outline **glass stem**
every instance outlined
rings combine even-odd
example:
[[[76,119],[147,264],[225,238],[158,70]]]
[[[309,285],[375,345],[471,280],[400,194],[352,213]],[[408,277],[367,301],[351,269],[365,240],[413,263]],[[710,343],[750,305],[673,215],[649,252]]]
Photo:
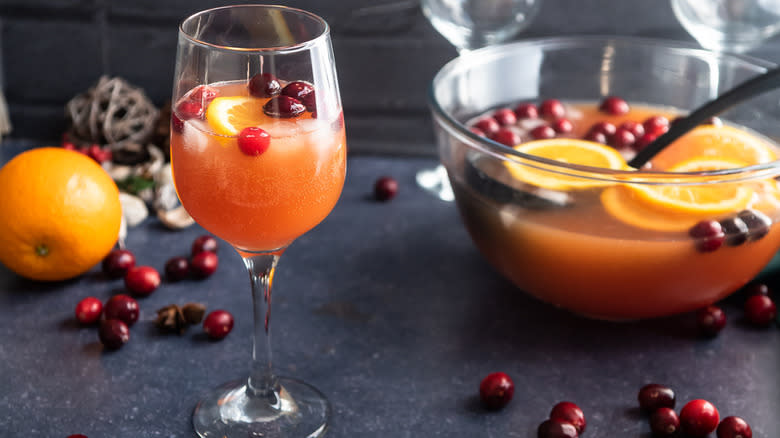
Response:
[[[270,325],[272,297],[271,292],[274,273],[282,251],[277,251],[270,253],[247,253],[240,251],[245,265],[250,275],[253,302],[254,324],[252,360],[250,366],[250,373],[247,384],[247,392],[250,397],[265,398],[272,407],[280,407],[279,392],[280,388],[277,378],[273,375]]]

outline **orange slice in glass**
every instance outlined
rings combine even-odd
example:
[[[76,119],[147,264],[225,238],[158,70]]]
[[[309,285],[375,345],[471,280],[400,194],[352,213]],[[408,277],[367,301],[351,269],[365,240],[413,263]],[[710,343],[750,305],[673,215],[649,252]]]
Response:
[[[565,138],[550,139],[533,141],[514,146],[514,149],[520,152],[569,164],[574,164],[616,170],[623,170],[629,168],[623,158],[617,150],[605,145],[588,141]],[[554,190],[577,189],[610,185],[611,182],[588,178],[584,173],[583,176],[556,173],[561,170],[554,166],[533,162],[526,160],[518,159],[519,162],[505,162],[506,167],[512,176],[531,185]]]
[[[257,98],[245,96],[231,96],[229,97],[217,97],[208,105],[205,116],[212,130],[217,134],[225,136],[237,136],[244,128],[249,127],[258,126],[268,122],[269,117],[264,114],[263,110],[263,106],[268,99]]]
[[[774,161],[777,157],[771,145],[760,137],[744,130],[725,125],[724,126],[705,125],[696,128],[683,136],[667,147],[652,159],[653,169],[669,170],[677,164],[692,157],[706,157],[719,159],[739,161],[751,165]]]

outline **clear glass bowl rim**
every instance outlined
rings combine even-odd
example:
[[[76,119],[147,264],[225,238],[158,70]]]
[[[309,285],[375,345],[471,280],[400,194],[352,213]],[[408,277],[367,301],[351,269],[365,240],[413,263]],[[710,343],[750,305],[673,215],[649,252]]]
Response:
[[[553,37],[527,39],[481,48],[457,57],[445,64],[431,80],[428,92],[429,105],[435,119],[443,123],[449,135],[454,135],[470,148],[504,161],[511,161],[521,165],[568,176],[618,183],[623,182],[656,185],[666,184],[683,185],[709,184],[719,182],[736,182],[775,177],[780,175],[780,160],[739,168],[710,171],[676,173],[651,170],[614,170],[560,162],[519,152],[512,148],[473,133],[444,110],[436,99],[436,86],[443,78],[468,70],[470,64],[477,65],[504,55],[518,47],[537,47],[543,50],[549,48],[570,48],[583,47],[594,48],[610,46],[624,48],[641,46],[655,50],[672,52],[712,61],[727,60],[740,63],[745,67],[755,70],[757,75],[778,66],[771,62],[745,55],[709,51],[685,42],[651,38],[602,36]]]
[[[266,52],[291,53],[307,49],[317,44],[322,40],[328,38],[330,31],[330,27],[326,20],[319,16],[311,12],[301,9],[282,5],[260,4],[236,4],[216,7],[199,11],[192,14],[183,19],[179,25],[179,34],[193,44],[215,50],[234,52]],[[322,24],[323,28],[322,32],[306,41],[287,46],[265,47],[241,47],[225,46],[204,41],[195,37],[191,34],[185,31],[184,27],[187,22],[201,16],[229,9],[238,9],[240,8],[263,9],[285,11],[290,12],[307,17]]]

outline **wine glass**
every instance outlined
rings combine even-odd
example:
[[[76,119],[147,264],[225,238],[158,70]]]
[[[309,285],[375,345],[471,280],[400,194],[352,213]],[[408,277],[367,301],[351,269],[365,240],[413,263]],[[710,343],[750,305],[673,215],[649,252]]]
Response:
[[[704,48],[715,51],[742,53],[749,51],[757,47],[780,31],[780,3],[775,0],[672,0],[671,4],[674,14],[682,25]]]
[[[528,26],[540,8],[541,0],[422,0],[421,5],[423,13],[436,30],[454,46],[461,56],[467,55],[469,51],[508,40]],[[453,201],[454,197],[445,169],[441,164],[434,168],[417,171],[416,180],[420,187],[446,201]]]
[[[329,214],[341,194],[346,172],[346,150],[344,126],[328,23],[310,12],[281,6],[244,5],[215,8],[194,14],[180,24],[173,94],[173,111],[171,129],[171,158],[176,190],[184,207],[201,226],[232,245],[242,258],[251,278],[254,320],[253,347],[248,379],[228,383],[205,396],[196,406],[193,417],[194,428],[200,437],[317,437],[325,433],[330,415],[329,403],[317,389],[298,380],[276,376],[272,370],[270,341],[271,287],[279,258],[295,239],[317,225]]]

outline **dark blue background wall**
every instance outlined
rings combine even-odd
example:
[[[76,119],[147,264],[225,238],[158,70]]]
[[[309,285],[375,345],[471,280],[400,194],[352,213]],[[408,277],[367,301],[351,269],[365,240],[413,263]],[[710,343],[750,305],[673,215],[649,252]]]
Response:
[[[168,99],[172,82],[177,24],[191,12],[236,2],[196,0],[0,0],[1,45],[3,88],[10,107],[15,138],[57,139],[65,127],[63,108],[67,101],[93,84],[103,74],[122,77],[145,90],[155,103],[161,104]],[[425,98],[428,82],[440,66],[456,54],[455,50],[431,28],[414,0],[296,0],[281,3],[310,10],[326,18],[331,24],[350,143],[358,150],[431,151],[432,135]],[[545,0],[533,24],[517,38],[580,34],[614,34],[693,41],[677,22],[666,0]],[[752,54],[780,62],[780,48],[775,40]]]

